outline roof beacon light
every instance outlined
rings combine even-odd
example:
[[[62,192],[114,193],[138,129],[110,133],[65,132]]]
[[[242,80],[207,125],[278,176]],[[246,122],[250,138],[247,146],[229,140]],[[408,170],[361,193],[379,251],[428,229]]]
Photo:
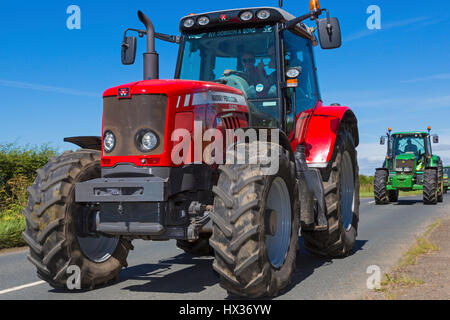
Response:
[[[392,128],[389,127],[388,130],[390,133],[392,130]]]
[[[429,131],[431,131],[431,126],[428,126],[427,129]]]
[[[317,0],[310,0],[310,11],[316,11],[321,9],[320,6],[319,1]]]

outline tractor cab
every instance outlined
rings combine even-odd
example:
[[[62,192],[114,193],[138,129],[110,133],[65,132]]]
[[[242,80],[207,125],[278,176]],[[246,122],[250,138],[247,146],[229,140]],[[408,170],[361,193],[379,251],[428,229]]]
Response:
[[[413,173],[415,171],[423,171],[427,159],[427,155],[431,155],[431,146],[428,134],[423,132],[419,132],[415,133],[397,133],[393,134],[390,140],[392,153],[391,157],[395,159],[394,166],[395,171],[402,169],[402,171]],[[409,164],[409,166],[404,166],[405,164]]]
[[[126,31],[137,31],[150,37],[148,52],[144,56],[144,79],[154,79],[158,77],[157,66],[158,57],[154,48],[153,37],[180,44],[175,74],[175,79],[218,83],[239,89],[246,98],[249,112],[249,127],[279,128],[288,135],[295,129],[295,117],[305,110],[313,109],[321,99],[319,89],[313,52],[313,47],[319,43],[314,33],[317,29],[321,46],[325,49],[332,49],[340,47],[341,43],[340,27],[337,18],[330,18],[328,11],[320,8],[316,1],[311,1],[310,13],[297,17],[280,8],[266,7],[227,10],[188,15],[180,20],[180,36],[172,36],[155,33],[151,24],[143,13],[139,14],[140,19],[147,27],[147,31],[131,29]],[[125,65],[134,63],[136,47],[136,37],[129,37],[125,34],[122,49],[122,61]],[[302,22],[308,19],[316,21],[317,28],[308,27]],[[328,13],[326,18],[317,18],[324,12]]]
[[[175,78],[217,82],[240,89],[248,100],[250,126],[280,128],[290,132],[293,127],[294,113],[298,114],[304,110],[314,108],[320,98],[312,46],[318,45],[313,29],[300,22],[288,28],[286,24],[290,21],[295,20],[294,16],[280,8],[264,7],[223,11],[190,15],[180,20],[181,43]],[[329,19],[335,23],[335,41],[330,48],[340,46],[337,21]],[[288,81],[294,86],[287,86]],[[295,106],[296,112],[292,112]]]

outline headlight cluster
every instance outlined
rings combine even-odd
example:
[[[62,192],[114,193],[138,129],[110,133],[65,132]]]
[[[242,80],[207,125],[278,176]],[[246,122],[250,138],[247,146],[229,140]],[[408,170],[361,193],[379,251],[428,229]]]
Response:
[[[135,136],[135,144],[138,149],[143,152],[149,152],[155,149],[159,145],[159,140],[157,136],[154,132],[149,129],[140,129]],[[105,130],[103,137],[103,148],[104,152],[109,153],[113,151],[116,145],[116,138],[114,134],[111,130]]]
[[[413,169],[408,167],[403,167],[405,168],[396,168],[396,172],[404,172],[408,173],[413,172]]]
[[[196,23],[201,26],[205,26],[209,24],[211,19],[207,16],[201,16],[197,18],[190,17],[184,20],[182,25],[186,28],[192,28]],[[256,12],[256,17],[260,20],[265,20],[269,18],[270,18],[271,14],[269,10],[264,9]],[[249,21],[253,19],[255,14],[251,11],[245,11],[239,14],[239,18],[243,21]],[[222,16],[221,14],[220,20],[225,21],[229,20],[228,19],[227,14],[223,14]]]

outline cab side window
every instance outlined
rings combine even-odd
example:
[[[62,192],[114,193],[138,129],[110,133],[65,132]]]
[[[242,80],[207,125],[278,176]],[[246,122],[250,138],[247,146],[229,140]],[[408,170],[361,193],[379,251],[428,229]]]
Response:
[[[302,111],[314,108],[319,98],[318,89],[316,83],[315,72],[313,62],[311,41],[308,40],[296,35],[290,31],[285,31],[283,35],[284,47],[284,57],[285,71],[292,67],[301,67],[301,74],[299,77],[299,85],[296,91],[296,108],[297,114],[301,113]]]

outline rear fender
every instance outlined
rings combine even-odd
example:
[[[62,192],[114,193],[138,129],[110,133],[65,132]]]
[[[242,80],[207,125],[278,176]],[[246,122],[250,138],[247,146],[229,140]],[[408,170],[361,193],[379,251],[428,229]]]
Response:
[[[356,117],[351,109],[347,107],[337,106],[318,106],[314,111],[309,122],[306,133],[304,143],[307,163],[311,167],[323,168],[327,167],[329,161],[331,160],[337,136],[339,129],[345,125],[350,126],[355,143],[355,148],[359,143],[359,137]]]

